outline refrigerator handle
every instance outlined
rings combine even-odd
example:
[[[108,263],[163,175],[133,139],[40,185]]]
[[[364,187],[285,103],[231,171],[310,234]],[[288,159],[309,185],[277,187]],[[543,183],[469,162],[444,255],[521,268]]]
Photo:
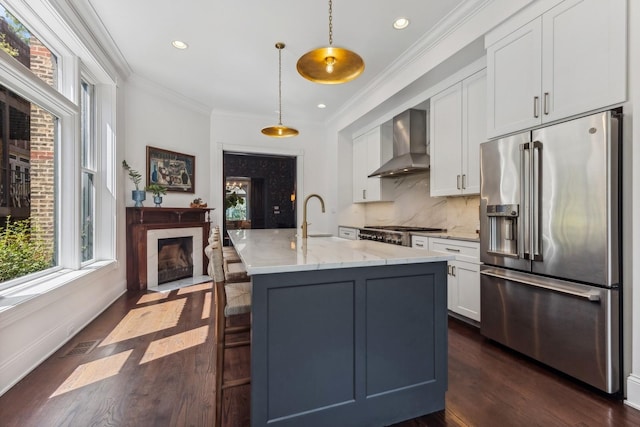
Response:
[[[595,291],[587,291],[567,285],[556,285],[548,281],[530,280],[526,278],[517,276],[510,274],[502,274],[495,269],[488,269],[480,272],[481,275],[493,277],[504,280],[520,283],[539,288],[545,289],[559,293],[569,295],[587,300],[591,302],[600,302],[601,298],[599,292]]]
[[[541,188],[540,184],[541,172],[541,158],[542,142],[538,141],[531,142],[530,171],[530,246],[530,259],[534,261],[543,261],[540,251],[541,244],[540,239],[540,206]]]
[[[530,249],[529,239],[526,238],[530,236],[529,224],[531,223],[524,217],[528,215],[529,191],[526,185],[529,168],[527,165],[526,152],[529,151],[530,143],[526,143],[520,144],[520,175],[519,179],[521,200],[520,199],[521,212],[521,216],[518,220],[517,233],[517,245],[518,257],[522,259],[529,259],[529,254],[528,250]]]

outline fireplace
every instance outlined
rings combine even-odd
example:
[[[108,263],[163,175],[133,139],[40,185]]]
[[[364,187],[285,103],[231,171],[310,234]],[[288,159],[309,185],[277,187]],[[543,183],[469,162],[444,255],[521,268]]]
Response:
[[[158,284],[162,284],[184,278],[193,276],[193,237],[189,236],[187,237],[181,237],[162,239],[158,239]]]
[[[170,282],[188,281],[191,276],[195,280],[200,280],[206,270],[207,262],[204,252],[210,230],[209,213],[211,209],[193,208],[143,208],[127,207],[127,286],[130,291],[158,290],[158,285]]]
[[[165,283],[187,277],[199,276],[203,274],[202,264],[204,251],[202,233],[202,228],[168,228],[164,229],[147,231],[147,288],[157,288],[159,284]]]

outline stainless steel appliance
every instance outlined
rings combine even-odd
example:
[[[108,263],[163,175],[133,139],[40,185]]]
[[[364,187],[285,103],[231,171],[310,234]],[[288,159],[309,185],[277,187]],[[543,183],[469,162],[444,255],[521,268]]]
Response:
[[[393,118],[393,157],[370,175],[368,177],[373,177],[378,176],[382,178],[423,172],[429,169],[430,165],[430,158],[427,152],[427,113],[425,110],[409,109]]]
[[[481,200],[480,204],[481,254],[481,334],[609,393],[618,392],[620,388],[621,356],[620,320],[621,300],[620,259],[620,170],[619,147],[622,113],[620,109],[604,112],[481,144]]]
[[[405,246],[411,246],[411,232],[443,232],[447,229],[422,227],[400,226],[366,226],[363,228],[359,229],[359,240],[370,240]]]

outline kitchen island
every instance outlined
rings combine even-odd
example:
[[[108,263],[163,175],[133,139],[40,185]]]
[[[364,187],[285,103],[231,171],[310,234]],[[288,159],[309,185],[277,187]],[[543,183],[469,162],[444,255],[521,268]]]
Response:
[[[382,426],[444,409],[447,380],[447,262],[451,256],[376,242],[328,237],[299,238],[293,228],[272,230],[229,230],[229,236],[253,281],[251,353],[251,418],[253,426]]]

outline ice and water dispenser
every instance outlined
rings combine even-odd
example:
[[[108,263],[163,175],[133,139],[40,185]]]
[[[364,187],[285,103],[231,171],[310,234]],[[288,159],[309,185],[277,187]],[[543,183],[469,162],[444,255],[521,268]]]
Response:
[[[489,246],[488,251],[493,254],[503,256],[518,257],[518,233],[519,205],[515,204],[510,204],[506,205],[488,205],[486,209],[486,214],[488,222],[489,236]]]

